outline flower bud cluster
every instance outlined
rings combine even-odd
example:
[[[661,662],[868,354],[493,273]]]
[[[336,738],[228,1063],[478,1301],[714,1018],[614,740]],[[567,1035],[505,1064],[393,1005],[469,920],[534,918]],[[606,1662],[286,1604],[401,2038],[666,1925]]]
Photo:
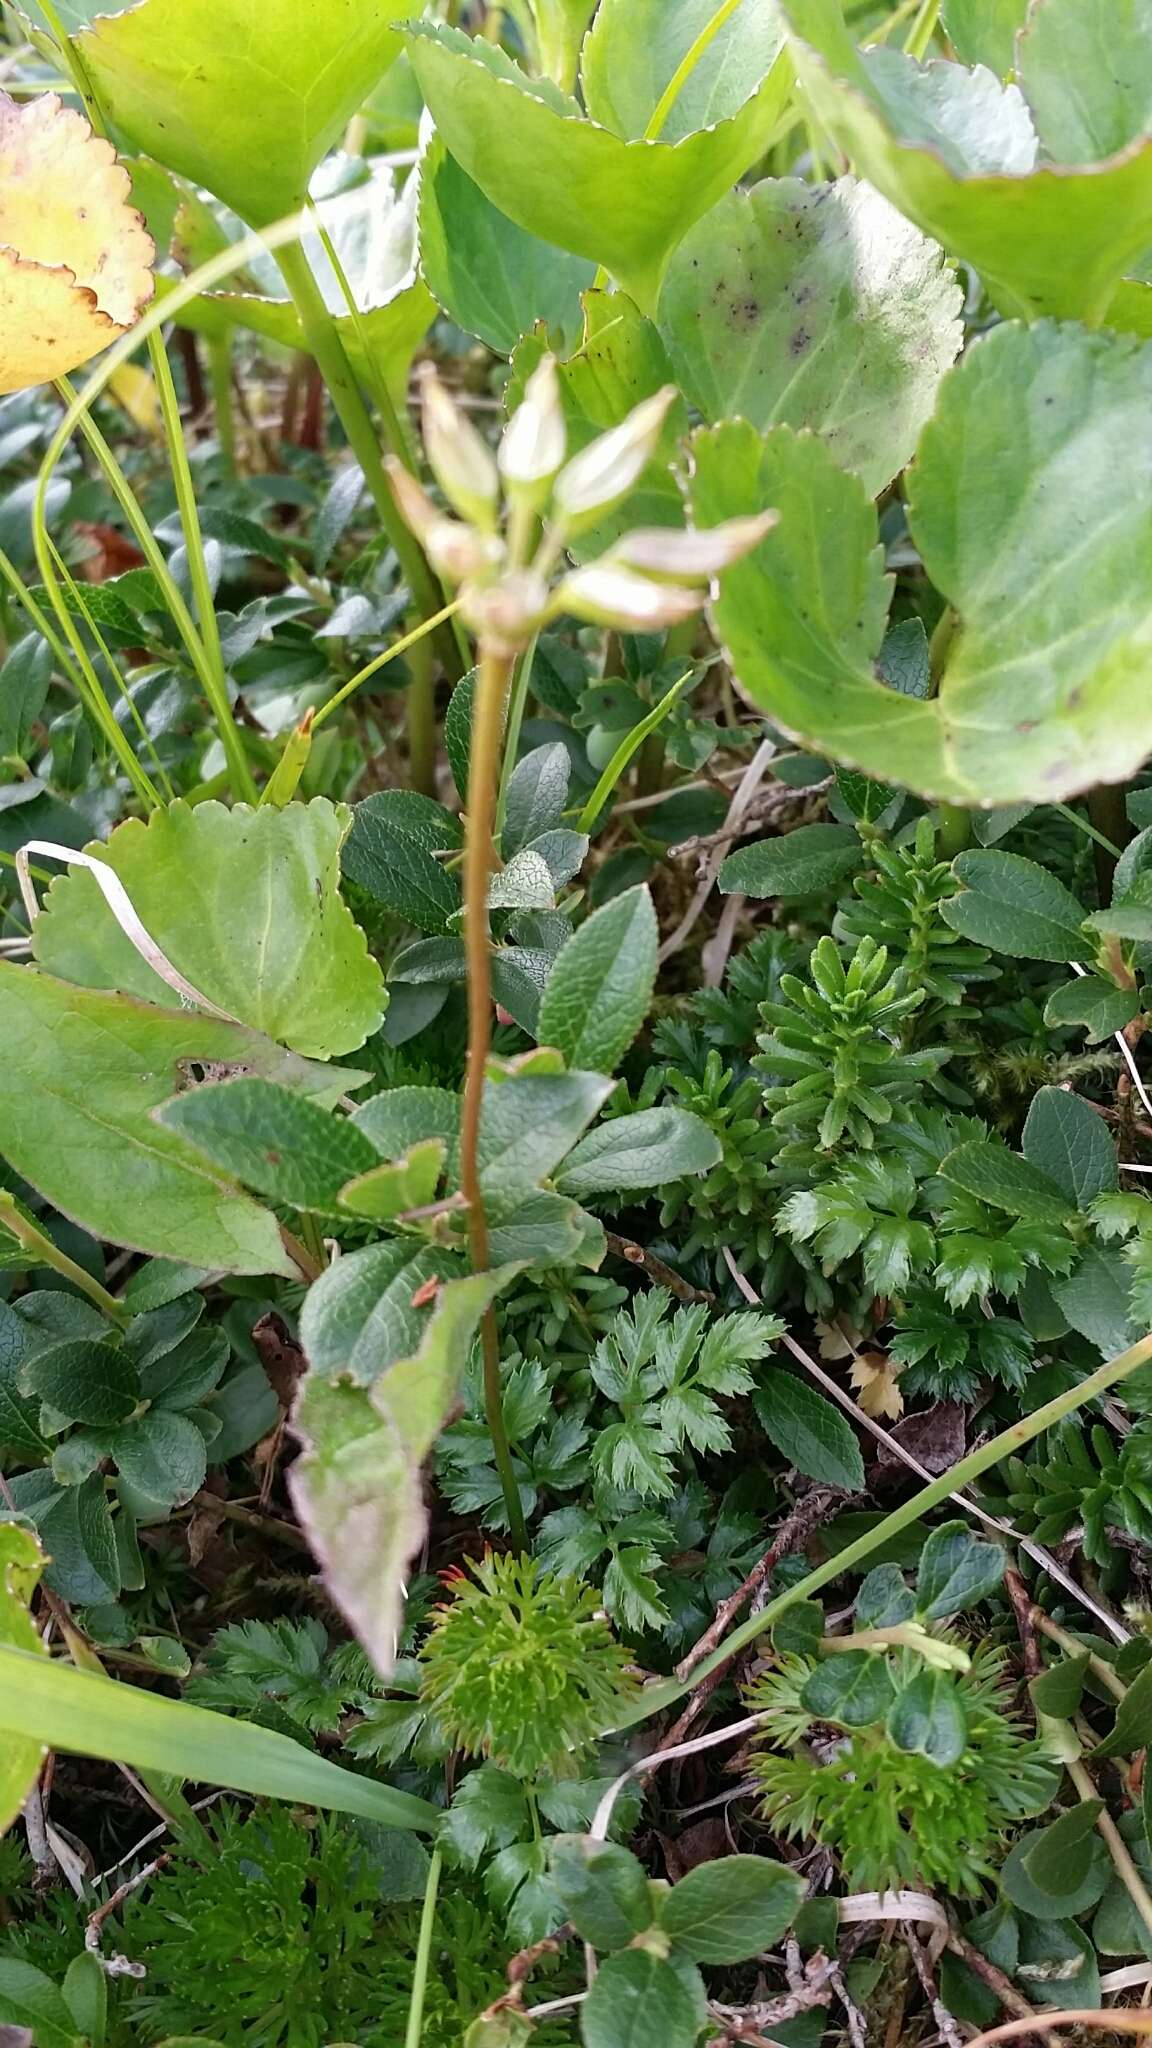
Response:
[[[658,448],[676,391],[671,385],[640,403],[623,421],[571,457],[555,358],[546,355],[527,380],[523,397],[493,453],[427,363],[421,370],[422,426],[427,461],[451,512],[445,512],[397,460],[389,462],[390,481],[402,516],[420,541],[436,573],[459,592],[461,615],[478,639],[503,654],[516,654],[545,625],[562,614],[623,631],[659,632],[688,619],[698,610],[711,580],[758,544],[777,519],[775,511],[733,520],[703,532],[649,527],[624,534],[600,559],[569,570],[563,566],[566,547],[619,506],[635,488]]]

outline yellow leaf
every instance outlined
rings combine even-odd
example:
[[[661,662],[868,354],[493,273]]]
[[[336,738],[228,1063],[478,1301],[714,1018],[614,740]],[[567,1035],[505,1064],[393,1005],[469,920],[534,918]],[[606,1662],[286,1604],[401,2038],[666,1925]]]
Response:
[[[162,438],[164,433],[163,420],[156,386],[150,374],[140,366],[132,363],[122,363],[109,380],[108,390],[138,428],[150,436]]]
[[[885,1416],[896,1420],[902,1413],[903,1400],[898,1383],[898,1369],[884,1352],[869,1351],[857,1354],[851,1368],[851,1379],[861,1410],[875,1420]]]
[[[129,179],[108,142],[94,136],[88,122],[50,93],[20,105],[0,92],[0,394],[65,375],[102,350],[133,324],[153,290],[154,247],[140,216],[128,203]]]

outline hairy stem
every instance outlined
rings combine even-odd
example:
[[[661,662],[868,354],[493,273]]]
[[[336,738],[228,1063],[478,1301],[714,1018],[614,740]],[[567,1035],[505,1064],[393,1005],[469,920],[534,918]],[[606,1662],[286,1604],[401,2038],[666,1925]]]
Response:
[[[469,767],[464,874],[464,900],[468,1003],[468,1060],[461,1120],[460,1181],[468,1206],[468,1236],[472,1269],[480,1273],[489,1267],[489,1238],[479,1167],[479,1131],[492,1026],[491,948],[487,895],[493,856],[493,835],[504,709],[513,667],[513,657],[484,645],[480,651]],[[503,1414],[498,1335],[493,1307],[487,1308],[481,1326],[486,1416],[513,1541],[521,1549],[526,1548],[526,1531]]]

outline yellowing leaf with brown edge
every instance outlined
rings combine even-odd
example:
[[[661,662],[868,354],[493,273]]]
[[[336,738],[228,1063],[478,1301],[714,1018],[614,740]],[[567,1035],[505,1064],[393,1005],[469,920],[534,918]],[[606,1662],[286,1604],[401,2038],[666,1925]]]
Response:
[[[117,162],[111,144],[95,136],[86,120],[51,94],[20,104],[0,92],[0,394],[63,376],[99,353],[132,325],[153,292],[154,245],[138,212],[129,203],[129,174]]]
[[[34,1531],[14,1522],[0,1523],[0,1644],[35,1654],[47,1654],[29,1611],[29,1601],[46,1561]],[[17,1817],[37,1777],[48,1749],[33,1736],[9,1734],[0,1753],[0,1833]]]
[[[850,1377],[862,1412],[875,1420],[886,1416],[893,1420],[899,1419],[903,1409],[903,1399],[898,1382],[898,1369],[884,1352],[869,1351],[857,1354],[851,1368]]]

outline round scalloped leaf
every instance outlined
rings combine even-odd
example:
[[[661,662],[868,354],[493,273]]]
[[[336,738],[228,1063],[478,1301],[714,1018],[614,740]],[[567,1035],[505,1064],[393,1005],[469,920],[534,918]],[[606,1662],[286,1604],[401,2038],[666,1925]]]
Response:
[[[233,1024],[189,1012],[157,1009],[120,996],[78,988],[26,968],[0,961],[0,1031],[5,1049],[0,1068],[0,1117],[6,1158],[53,1206],[96,1236],[157,1256],[181,1260],[214,1272],[294,1275],[273,1217],[214,1170],[186,1140],[152,1122],[151,1111],[175,1093],[191,1065],[221,1063],[300,1085],[299,1064],[259,1035]]]
[[[328,1058],[354,1051],[377,1028],[383,1012],[382,975],[339,892],[339,851],[352,819],[347,808],[318,797],[308,804],[258,808],[176,802],[144,822],[130,819],[87,851],[113,867],[150,937],[193,987],[233,1018],[310,1057]],[[121,930],[90,872],[76,868],[53,881],[34,929],[34,955],[46,970],[83,987],[119,990],[171,1008],[174,995]]]
[[[948,84],[948,107],[927,107],[924,87],[913,89],[919,67],[898,52],[883,51],[861,59],[844,26],[838,0],[782,0],[794,33],[791,49],[802,84],[817,117],[863,176],[944,247],[973,264],[1001,311],[1010,314],[1049,314],[1094,323],[1104,316],[1117,285],[1152,242],[1152,141],[1144,139],[1095,165],[1027,168],[1017,102],[1002,98],[1000,115],[990,132],[979,118],[980,105],[991,104],[979,74],[938,64],[927,71],[958,73]],[[981,166],[977,143],[1002,153],[1000,169]],[[966,94],[968,121],[957,126],[957,113]]]
[[[450,152],[498,209],[528,232],[605,266],[645,310],[651,306],[669,253],[685,232],[764,151],[786,95],[785,64],[777,60],[766,77],[751,69],[744,75],[748,93],[737,113],[676,143],[625,141],[583,114],[577,103],[545,80],[530,80],[498,47],[423,21],[404,30],[413,67],[438,130]]]
[[[880,646],[886,592],[874,516],[861,487],[814,438],[777,427],[762,439],[744,423],[731,423],[696,438],[693,510],[699,526],[775,505],[782,517],[758,549],[722,577],[713,616],[737,676],[752,700],[790,734],[833,758],[937,798],[980,806],[1061,799],[1096,783],[1129,779],[1152,747],[1152,706],[1143,685],[1152,633],[1152,463],[1132,460],[1147,444],[1146,422],[1152,399],[1152,347],[1043,322],[1032,329],[1006,325],[978,344],[941,385],[937,412],[921,437],[910,495],[912,531],[928,572],[962,619],[936,699],[919,702],[884,687],[871,670]]]
[[[1043,149],[1056,163],[1088,166],[1117,154],[1152,130],[1152,0],[1035,0],[1017,46],[1017,70]]]
[[[296,210],[306,199],[310,177],[399,51],[393,24],[404,8],[387,0],[227,0],[145,0],[122,14],[99,17],[73,40],[107,117],[137,148],[214,193],[248,221],[260,226]]]
[[[133,324],[154,290],[151,269],[155,251],[142,219],[129,202],[130,182],[108,142],[94,136],[88,122],[50,93],[20,105],[0,91],[0,394],[65,375],[97,354]]]
[[[709,422],[737,415],[763,430],[778,422],[816,430],[846,467],[856,470],[875,494],[909,461],[942,377],[960,349],[962,296],[940,250],[871,187],[849,178],[816,187],[789,177],[730,194],[698,223],[673,254],[660,295],[657,318],[676,377],[686,395]]]
[[[434,136],[420,166],[419,236],[422,269],[436,300],[454,322],[498,353],[510,355],[521,337],[539,321],[549,333],[558,333],[562,347],[576,347],[582,324],[579,294],[593,284],[595,265],[531,234],[501,213]]]
[[[627,141],[642,139],[680,63],[716,14],[716,0],[601,0],[594,24],[582,47],[581,72],[584,100],[591,118]],[[661,139],[672,143],[737,114],[748,97],[749,81],[768,75],[786,36],[776,0],[742,0],[698,60],[660,127]]]

